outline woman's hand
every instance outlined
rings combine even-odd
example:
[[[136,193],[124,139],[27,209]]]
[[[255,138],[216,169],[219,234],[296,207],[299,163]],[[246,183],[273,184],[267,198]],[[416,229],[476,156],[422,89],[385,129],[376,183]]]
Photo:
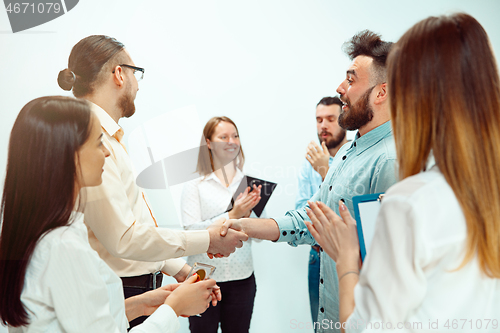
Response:
[[[339,200],[339,205],[340,217],[324,204],[320,202],[313,203],[309,202],[310,209],[306,211],[312,222],[305,222],[312,235],[323,248],[326,253],[336,262],[337,273],[339,281],[339,318],[341,323],[346,322],[349,316],[353,313],[355,305],[354,296],[354,288],[358,281],[359,270],[360,266],[359,247],[356,224],[343,202]],[[344,332],[344,328],[340,331]]]
[[[249,193],[251,187],[247,187],[244,192],[240,193],[237,198],[231,210],[228,214],[230,219],[237,219],[250,216],[252,209],[257,205],[261,198],[260,194],[262,186],[257,187],[256,185],[253,185],[253,191]]]
[[[214,292],[214,288],[217,289],[215,280],[211,279],[196,282],[197,278],[196,274],[187,279],[184,283],[180,284],[165,300],[165,304],[169,305],[175,312],[179,316],[191,316],[205,312],[209,306],[211,301],[213,302],[212,294],[215,293],[216,299],[220,300],[220,290]]]
[[[140,316],[148,316],[152,314],[158,307],[165,303],[166,298],[180,285],[178,284],[170,284],[154,290],[146,292],[142,294],[125,299],[125,306],[127,319],[130,321]]]
[[[356,223],[350,214],[343,202],[339,200],[339,209],[342,217],[340,217],[331,209],[322,202],[308,202],[310,209],[305,209],[312,222],[305,222],[311,234],[321,246],[326,253],[335,261],[340,275],[341,271],[359,270],[359,244],[357,234]]]
[[[164,286],[154,290],[149,291],[139,296],[143,296],[143,302],[144,307],[142,315],[148,316],[152,314],[160,305],[164,304],[166,299],[180,284],[171,284]]]

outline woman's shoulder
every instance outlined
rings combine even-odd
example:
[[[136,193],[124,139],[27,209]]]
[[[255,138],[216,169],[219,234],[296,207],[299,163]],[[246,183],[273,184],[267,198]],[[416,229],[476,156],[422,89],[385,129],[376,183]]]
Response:
[[[40,239],[37,245],[37,251],[42,252],[46,252],[48,251],[56,253],[70,249],[74,251],[87,251],[91,249],[88,243],[88,236],[86,227],[83,221],[83,213],[72,214],[68,225],[56,228],[48,232],[42,237]]]
[[[384,200],[389,199],[413,200],[419,198],[431,198],[437,196],[449,195],[452,191],[443,175],[436,166],[434,167],[428,171],[417,174],[406,178],[390,187],[387,191]]]
[[[38,241],[34,252],[30,260],[29,269],[29,275],[38,279],[42,278],[47,273],[47,267],[55,265],[55,267],[72,263],[81,262],[87,260],[95,260],[97,253],[89,245],[86,227],[83,223],[83,215],[81,219],[70,221],[69,225],[56,228],[48,232],[43,236]]]
[[[459,203],[452,189],[447,182],[444,176],[436,166],[429,170],[407,178],[391,187],[384,197],[382,205],[386,213],[396,214],[398,216],[413,217],[407,220],[412,221],[415,228],[421,230],[430,241],[436,235],[436,241],[442,242],[445,234],[460,240],[465,234],[466,229],[465,220]],[[397,220],[392,222],[399,223]]]

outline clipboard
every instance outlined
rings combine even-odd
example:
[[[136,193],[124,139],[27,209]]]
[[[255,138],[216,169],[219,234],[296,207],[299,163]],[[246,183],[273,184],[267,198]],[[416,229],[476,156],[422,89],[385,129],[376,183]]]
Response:
[[[273,192],[277,185],[277,183],[270,182],[265,180],[254,177],[248,176],[244,176],[232,198],[226,211],[226,212],[231,210],[235,201],[239,194],[244,192],[247,187],[253,188],[253,184],[257,186],[262,185],[261,192],[261,199],[257,205],[253,208],[253,212],[259,217],[260,217],[263,211]]]
[[[377,194],[372,194],[357,196],[353,196],[353,202],[355,217],[357,225],[357,230],[360,249],[361,260],[364,262],[367,252],[367,248],[369,248],[375,232],[375,225],[381,203],[384,193],[375,193]]]

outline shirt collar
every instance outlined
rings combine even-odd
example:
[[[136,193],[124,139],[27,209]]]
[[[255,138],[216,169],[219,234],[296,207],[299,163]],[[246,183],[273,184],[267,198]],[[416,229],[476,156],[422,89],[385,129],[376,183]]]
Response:
[[[230,185],[228,186],[230,186],[236,182],[240,183],[244,176],[243,172],[238,168],[236,168],[236,173]],[[225,187],[225,186],[215,174],[213,171],[212,173],[206,176],[202,181],[214,180],[215,181],[219,183]]]
[[[360,137],[357,131],[356,136],[351,145],[349,149],[356,148],[356,154],[358,155],[377,143],[383,139],[391,135],[392,134],[391,121],[387,121],[387,122],[375,128],[364,135]]]
[[[111,136],[114,136],[116,132],[117,132],[122,129],[107,112],[95,103],[88,101],[91,105],[91,109],[98,118],[100,120],[102,128]]]

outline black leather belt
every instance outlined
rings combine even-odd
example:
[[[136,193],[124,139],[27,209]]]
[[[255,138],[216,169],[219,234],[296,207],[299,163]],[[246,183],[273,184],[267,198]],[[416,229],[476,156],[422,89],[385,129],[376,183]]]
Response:
[[[157,273],[152,273],[139,276],[125,277],[121,277],[122,282],[124,287],[135,288],[150,290],[156,289],[160,287],[162,283],[163,274],[160,272],[155,272]]]

